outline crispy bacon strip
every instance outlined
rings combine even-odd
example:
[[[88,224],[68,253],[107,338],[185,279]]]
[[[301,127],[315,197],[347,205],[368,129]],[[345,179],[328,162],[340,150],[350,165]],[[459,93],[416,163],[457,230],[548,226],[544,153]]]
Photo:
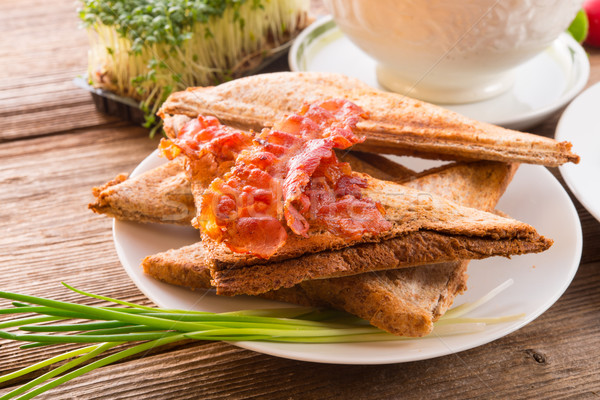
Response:
[[[216,118],[208,116],[200,116],[185,124],[178,133],[176,138],[166,139],[161,139],[159,147],[161,154],[172,160],[182,152],[191,160],[199,160],[208,153],[215,157],[217,162],[230,161],[234,160],[244,148],[250,146],[253,137],[250,133],[227,126],[221,124]]]
[[[270,129],[265,129],[256,137],[252,146],[240,153],[232,170],[221,178],[215,179],[203,194],[198,221],[205,234],[215,240],[224,242],[231,250],[267,258],[274,254],[287,240],[286,224],[294,234],[306,236],[311,226],[327,229],[333,233],[355,239],[366,233],[377,233],[390,229],[391,225],[382,215],[382,210],[370,199],[361,197],[360,188],[366,186],[366,181],[353,176],[348,164],[339,162],[333,152],[334,148],[344,149],[365,139],[354,136],[353,129],[360,118],[365,116],[364,111],[354,104],[344,100],[329,100],[303,107],[299,113],[286,117]]]

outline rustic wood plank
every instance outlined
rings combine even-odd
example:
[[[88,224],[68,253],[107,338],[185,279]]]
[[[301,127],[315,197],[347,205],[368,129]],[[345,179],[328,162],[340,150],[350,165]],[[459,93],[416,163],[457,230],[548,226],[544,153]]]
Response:
[[[0,148],[0,205],[0,230],[3,234],[0,240],[0,287],[7,290],[74,300],[76,297],[61,288],[60,280],[109,295],[144,302],[145,298],[137,291],[120,266],[112,242],[110,220],[93,214],[86,207],[92,197],[89,189],[122,172],[128,172],[156,147],[156,140],[150,140],[146,129],[130,127],[122,129],[99,129],[89,132],[63,135],[52,138],[32,139],[23,145],[22,141],[3,144]],[[1,348],[4,356],[0,358],[0,371],[19,367],[36,357],[40,357],[43,351],[31,352],[22,360],[17,361],[16,345],[10,344]]]
[[[85,91],[76,87],[71,80],[87,70],[87,60],[88,40],[85,32],[78,28],[79,23],[76,11],[77,4],[70,0],[53,1],[51,14],[48,13],[48,3],[40,0],[29,0],[25,1],[8,1],[0,2],[0,25],[4,28],[0,40],[0,122],[4,128],[0,131],[0,142],[44,135],[50,135],[64,131],[101,125],[119,121],[114,117],[110,117],[97,112],[89,94]]]
[[[46,74],[41,76],[32,76],[26,80],[8,81],[4,82],[0,81],[0,101],[4,105],[0,110],[0,117],[7,117],[35,113],[44,110],[54,110],[72,105],[86,104],[90,102],[91,95],[86,91],[76,87],[73,81],[74,76],[70,72],[62,72]]]
[[[58,70],[67,71],[82,71],[86,70],[88,42],[85,31],[78,28],[79,24],[76,10],[79,3],[68,0],[61,0],[53,1],[51,5],[43,0],[5,0],[0,3],[0,24],[3,28],[3,33],[0,37],[0,79],[21,79]]]
[[[4,117],[0,116],[0,122],[5,128],[0,136],[0,142],[41,136],[45,136],[72,130],[121,123],[118,118],[106,115],[98,112],[90,101],[89,94],[84,93],[81,100],[77,102],[68,104],[63,103],[52,109],[43,109],[37,110],[24,114],[15,114]]]

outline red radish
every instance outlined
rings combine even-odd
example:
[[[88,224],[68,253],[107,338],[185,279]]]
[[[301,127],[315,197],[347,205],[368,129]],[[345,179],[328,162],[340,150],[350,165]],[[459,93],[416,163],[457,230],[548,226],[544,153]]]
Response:
[[[600,47],[600,0],[587,0],[583,6],[587,14],[589,22],[589,28],[588,35],[585,41],[585,43],[592,46],[596,46]]]

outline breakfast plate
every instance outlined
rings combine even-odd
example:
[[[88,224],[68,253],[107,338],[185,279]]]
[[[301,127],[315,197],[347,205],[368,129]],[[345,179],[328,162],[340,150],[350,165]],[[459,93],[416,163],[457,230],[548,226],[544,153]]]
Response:
[[[382,364],[415,361],[451,354],[479,346],[509,334],[532,321],[550,307],[568,287],[578,267],[582,248],[582,234],[578,215],[569,197],[558,181],[543,166],[522,165],[498,206],[499,209],[518,219],[533,225],[542,234],[555,240],[554,245],[544,253],[518,256],[511,259],[495,258],[472,262],[469,267],[468,290],[455,300],[455,305],[477,300],[494,288],[511,278],[515,283],[488,303],[467,315],[475,317],[493,317],[523,314],[521,319],[487,326],[480,332],[441,337],[431,336],[423,338],[385,342],[320,344],[274,343],[260,342],[234,342],[237,346],[263,353],[291,359],[325,363],[350,364]],[[144,274],[140,266],[141,260],[148,255],[194,243],[199,239],[198,231],[186,227],[116,221],[113,225],[114,242],[120,260],[129,276],[141,291],[160,307],[220,312],[248,309],[281,307],[288,305],[246,296],[230,297],[216,296],[212,290],[192,291],[160,282]],[[133,171],[132,176],[136,176],[165,162],[155,151]],[[393,158],[416,171],[433,166],[433,162],[409,158]]]
[[[569,105],[562,115],[556,129],[555,139],[562,141],[568,141],[573,144],[573,148],[581,157],[580,163],[576,165],[562,165],[559,169],[567,184],[577,198],[583,205],[596,219],[600,221],[600,185],[598,185],[598,177],[600,173],[600,121],[596,113],[600,104],[600,83],[596,83],[581,94]]]
[[[589,60],[583,48],[568,34],[562,34],[547,50],[517,68],[515,84],[506,92],[491,99],[465,104],[439,104],[444,107],[474,119],[500,125],[508,128],[522,130],[535,125],[569,102],[584,88],[589,76]],[[324,17],[311,25],[300,34],[293,44],[289,54],[289,63],[291,71],[312,71],[340,73],[360,79],[371,86],[384,90],[378,83],[375,70],[376,62],[342,34],[331,17]]]

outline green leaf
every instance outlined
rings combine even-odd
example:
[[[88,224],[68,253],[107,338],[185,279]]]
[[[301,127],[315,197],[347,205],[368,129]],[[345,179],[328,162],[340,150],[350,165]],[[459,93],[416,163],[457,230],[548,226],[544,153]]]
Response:
[[[587,15],[584,9],[581,9],[577,14],[575,18],[567,30],[573,37],[576,40],[581,43],[585,40],[588,34],[589,27],[589,23]]]

